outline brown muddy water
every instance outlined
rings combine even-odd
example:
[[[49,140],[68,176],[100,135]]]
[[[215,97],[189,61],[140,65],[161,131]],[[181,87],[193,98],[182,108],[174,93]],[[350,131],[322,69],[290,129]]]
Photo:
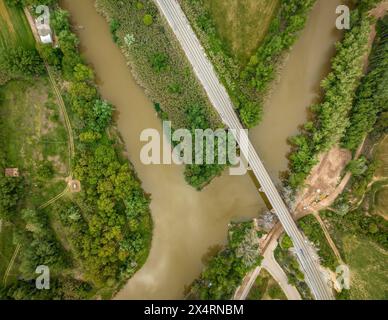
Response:
[[[186,184],[183,174],[183,167],[175,165],[143,165],[140,160],[140,150],[145,144],[139,140],[143,129],[152,128],[162,131],[161,121],[157,118],[151,101],[147,99],[143,91],[135,82],[123,56],[112,40],[107,23],[95,10],[93,0],[63,0],[61,6],[71,12],[71,20],[80,39],[82,53],[88,63],[94,68],[101,96],[116,106],[117,114],[117,124],[128,151],[130,160],[133,164],[143,184],[144,190],[152,196],[151,208],[154,225],[153,241],[149,257],[146,263],[117,295],[118,299],[176,299],[183,298],[185,285],[189,285],[200,273],[203,266],[202,261],[212,247],[225,243],[228,223],[232,220],[245,220],[256,216],[266,208],[249,176],[229,176],[227,172],[221,177],[216,179],[203,192],[198,192]]]
[[[61,0],[62,6],[70,12],[72,22],[81,42],[81,50],[86,60],[95,70],[101,95],[116,106],[118,128],[124,140],[130,159],[143,183],[143,188],[152,195],[151,207],[154,224],[154,230],[152,246],[147,262],[124,287],[117,295],[117,299],[178,299],[183,298],[185,286],[190,284],[199,274],[203,266],[203,261],[215,247],[225,242],[227,234],[227,225],[232,219],[241,220],[254,217],[266,209],[251,178],[247,175],[241,177],[229,176],[227,172],[221,177],[216,179],[203,192],[198,192],[186,184],[183,175],[183,167],[174,165],[146,166],[141,163],[139,156],[143,144],[139,139],[141,131],[147,128],[154,128],[161,132],[162,128],[151,103],[134,80],[123,56],[112,40],[106,21],[96,13],[93,0]],[[335,30],[335,7],[341,2],[337,0],[318,0],[306,28],[291,52],[284,68],[281,72],[279,83],[265,106],[264,120],[258,128],[251,130],[250,134],[257,150],[264,161],[274,180],[278,180],[279,171],[285,170],[287,165],[286,154],[289,149],[286,141],[289,136],[297,133],[297,127],[306,121],[306,108],[319,97],[319,82],[328,73],[330,57],[334,54],[334,42],[340,38],[341,33]]]
[[[307,121],[308,112],[307,108],[312,104],[319,102],[320,94],[320,83],[330,70],[330,60],[335,53],[335,42],[341,39],[342,33],[334,26],[337,16],[335,12],[337,6],[346,2],[342,0],[318,0],[311,13],[307,24],[285,62],[284,67],[280,72],[279,81],[265,103],[263,119],[260,125],[250,131],[250,137],[255,148],[259,154],[274,181],[278,184],[280,183],[279,174],[287,169],[288,161],[286,155],[290,152],[290,147],[287,142],[288,137],[296,135],[298,131],[298,127]]]

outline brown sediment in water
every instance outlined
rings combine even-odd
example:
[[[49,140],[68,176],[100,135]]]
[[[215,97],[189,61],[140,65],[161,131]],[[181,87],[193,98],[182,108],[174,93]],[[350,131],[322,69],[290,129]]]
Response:
[[[225,242],[227,235],[227,226],[232,219],[241,220],[255,217],[266,208],[253,182],[248,175],[242,176],[229,176],[227,170],[222,177],[216,179],[200,193],[185,183],[183,172],[183,167],[175,165],[156,165],[146,166],[140,162],[140,151],[144,144],[140,139],[140,134],[144,129],[153,128],[162,131],[161,121],[157,117],[151,102],[145,95],[143,90],[135,83],[122,53],[112,41],[107,22],[95,11],[93,0],[63,0],[60,5],[71,13],[71,20],[74,26],[83,26],[75,29],[80,39],[82,53],[86,60],[95,70],[99,90],[103,98],[115,105],[117,113],[116,118],[118,128],[128,151],[129,157],[143,183],[143,189],[152,196],[151,208],[154,225],[153,241],[149,256],[144,266],[134,275],[117,295],[119,299],[175,299],[183,298],[185,285],[189,285],[201,272],[203,265],[202,260],[210,248]]]
[[[280,183],[279,174],[287,170],[288,163],[287,156],[290,150],[288,138],[297,134],[299,126],[304,124],[308,118],[308,107],[320,101],[321,93],[320,84],[323,78],[330,72],[331,60],[335,53],[335,43],[340,40],[343,33],[336,29],[335,23],[338,16],[335,12],[337,6],[344,3],[340,0],[318,0],[311,13],[305,28],[284,62],[279,74],[278,82],[265,102],[263,120],[256,128],[250,130],[250,137],[254,146],[268,169],[273,180],[278,184]]]

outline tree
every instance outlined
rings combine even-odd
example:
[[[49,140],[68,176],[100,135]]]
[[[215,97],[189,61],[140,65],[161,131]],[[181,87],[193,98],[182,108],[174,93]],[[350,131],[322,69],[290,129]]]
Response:
[[[282,239],[281,243],[281,247],[286,250],[291,249],[289,248],[293,247],[293,243],[290,237],[286,234],[285,234]]]
[[[87,66],[83,64],[77,64],[74,69],[74,79],[79,82],[90,82],[94,80],[94,73],[92,69]]]
[[[61,9],[57,9],[52,16],[51,22],[54,29],[58,34],[62,31],[70,31],[69,14],[67,11]]]
[[[54,48],[50,45],[49,44],[47,45],[39,45],[39,52],[41,56],[48,64],[52,66],[59,67],[61,64],[63,55],[60,49],[56,48]]]
[[[149,14],[145,14],[147,15],[144,15],[143,19],[143,23],[147,26],[149,26],[153,24],[153,17]]]
[[[368,168],[367,163],[367,159],[363,156],[359,158],[360,159],[350,161],[347,166],[346,169],[346,170],[350,171],[353,175],[358,176],[364,174]]]
[[[66,30],[61,31],[58,36],[59,42],[60,47],[65,56],[71,52],[73,52],[78,49],[79,41],[76,35],[70,31],[65,29]]]
[[[157,73],[159,73],[167,68],[168,64],[168,56],[164,53],[157,53],[153,55],[150,60],[152,67]]]
[[[36,50],[26,49],[22,47],[17,47],[15,48],[11,48],[6,51],[1,49],[0,54],[0,69],[7,74],[12,78],[18,78],[29,77],[39,75],[44,72],[44,67],[41,59]]]
[[[21,183],[20,178],[10,178],[6,177],[0,172],[0,219],[10,219],[15,209],[19,199],[19,195],[21,191],[22,187]]]
[[[251,128],[257,124],[260,120],[262,116],[262,112],[261,108],[259,108],[257,104],[249,102],[248,102],[241,107],[240,112],[240,116],[242,121],[247,128]]]
[[[109,103],[107,101],[98,99],[95,103],[93,108],[94,118],[94,122],[91,126],[97,131],[103,131],[110,123],[112,119],[113,110],[113,106]]]

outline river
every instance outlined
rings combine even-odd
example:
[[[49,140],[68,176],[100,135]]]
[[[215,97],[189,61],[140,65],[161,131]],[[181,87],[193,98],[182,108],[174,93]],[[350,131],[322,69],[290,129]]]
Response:
[[[242,220],[254,217],[266,209],[250,176],[229,176],[227,172],[221,177],[216,179],[200,193],[196,191],[185,183],[183,175],[183,167],[174,165],[159,165],[147,166],[142,164],[139,157],[143,144],[139,139],[141,131],[148,128],[154,128],[161,132],[161,122],[157,117],[151,102],[134,80],[123,56],[112,40],[107,23],[94,9],[94,0],[62,0],[60,5],[71,13],[71,20],[81,41],[80,49],[87,62],[94,68],[100,93],[106,99],[115,105],[117,125],[126,146],[129,156],[143,184],[144,190],[152,195],[151,210],[154,223],[154,230],[151,251],[146,263],[128,282],[118,294],[117,299],[178,299],[183,297],[185,286],[190,284],[199,274],[203,267],[203,261],[213,248],[226,242],[228,223],[232,220]],[[339,0],[319,0],[306,29],[292,51],[284,69],[282,70],[280,83],[266,104],[263,124],[250,132],[255,146],[264,160],[273,178],[277,179],[278,171],[286,169],[287,137],[297,132],[297,126],[306,120],[306,107],[316,100],[320,81],[329,69],[329,58],[334,52],[333,43],[340,37],[334,30],[334,9]]]
[[[336,28],[335,23],[337,16],[335,12],[337,6],[346,2],[342,0],[318,0],[311,13],[305,28],[289,54],[280,73],[279,81],[265,103],[263,119],[260,125],[250,130],[250,137],[253,144],[260,156],[274,181],[279,184],[279,174],[287,169],[288,162],[286,156],[291,149],[287,142],[288,137],[298,134],[298,127],[307,121],[308,112],[307,108],[312,104],[318,102],[321,95],[320,82],[328,73],[330,69],[330,59],[335,53],[335,42],[341,39],[342,32]]]
[[[117,125],[126,146],[130,158],[143,184],[143,189],[152,196],[151,208],[154,225],[153,241],[149,257],[146,263],[118,294],[116,298],[131,299],[177,299],[183,297],[184,286],[189,284],[201,273],[204,258],[212,247],[225,243],[228,223],[232,220],[243,220],[258,216],[266,207],[249,175],[241,176],[229,176],[227,172],[221,177],[216,179],[202,192],[198,192],[187,184],[184,179],[182,166],[172,165],[143,165],[140,160],[140,151],[144,143],[140,142],[140,134],[144,129],[153,128],[162,131],[161,121],[157,118],[152,103],[145,95],[143,90],[135,82],[123,56],[112,40],[107,22],[94,10],[94,0],[63,0],[60,5],[71,13],[71,19],[73,26],[83,26],[76,29],[81,44],[80,49],[86,60],[95,70],[98,86],[102,97],[115,105]]]

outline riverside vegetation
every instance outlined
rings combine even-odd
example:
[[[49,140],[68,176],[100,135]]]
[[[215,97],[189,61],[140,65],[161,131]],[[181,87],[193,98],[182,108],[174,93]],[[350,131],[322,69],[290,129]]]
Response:
[[[196,78],[191,67],[177,41],[166,23],[160,15],[153,1],[130,1],[96,0],[96,6],[98,11],[106,17],[109,22],[113,39],[121,49],[128,60],[134,75],[139,84],[144,87],[147,94],[154,103],[156,110],[162,120],[171,120],[173,128],[187,128],[191,130],[200,129],[212,129],[223,128],[223,125],[207,99],[206,95]],[[194,165],[186,165],[184,173],[187,183],[200,190],[225,169],[226,165]]]
[[[213,20],[212,14],[209,10],[205,0],[179,0],[192,25],[214,66],[221,80],[225,86],[231,98],[244,126],[251,129],[261,121],[263,100],[271,84],[275,77],[283,56],[294,44],[300,31],[304,28],[310,10],[314,4],[316,0],[280,0],[279,5],[272,9],[273,3],[267,2],[266,7],[272,7],[268,10],[273,13],[274,17],[268,27],[267,20],[263,18],[263,24],[258,27],[268,31],[256,51],[247,62],[238,58],[230,49],[230,44],[224,41]],[[254,37],[255,33],[249,37]]]
[[[371,24],[373,20],[369,15],[369,11],[381,1],[375,0],[357,2],[358,4],[351,14],[351,29],[346,32],[343,40],[337,44],[337,52],[332,61],[332,71],[322,82],[321,86],[324,92],[322,102],[311,107],[312,115],[312,120],[306,123],[301,133],[289,140],[294,147],[289,157],[290,163],[287,184],[294,190],[301,188],[313,167],[318,161],[318,155],[328,150],[335,145],[340,144],[354,151],[358,146],[362,139],[371,129],[375,123],[377,114],[385,111],[383,95],[386,89],[377,84],[384,75],[381,71],[386,64],[386,53],[378,53],[379,57],[374,57],[370,68],[377,69],[365,77],[359,91],[360,80],[363,75],[363,62],[367,53]],[[381,97],[371,97],[371,90],[377,89],[376,94]],[[369,108],[373,98],[376,104],[373,108]],[[356,93],[358,98],[354,99]]]
[[[228,243],[220,252],[210,259],[200,277],[191,284],[187,298],[192,299],[210,300],[221,299],[223,300],[232,298],[237,288],[241,283],[246,274],[260,264],[262,259],[259,252],[259,242],[258,244],[259,235],[254,224],[251,220],[250,222],[234,223],[229,226]]]
[[[14,179],[0,175],[1,192],[0,215],[11,238],[21,245],[21,252],[13,268],[19,279],[14,279],[1,288],[0,296],[11,299],[50,299],[59,298],[82,299],[98,295],[108,298],[143,265],[148,255],[151,242],[152,224],[149,207],[149,196],[145,194],[133,168],[122,155],[123,148],[119,138],[112,126],[112,115],[114,107],[100,98],[95,85],[93,71],[85,65],[78,51],[78,38],[71,31],[67,12],[60,9],[54,0],[44,1],[51,6],[51,22],[58,40],[59,48],[43,45],[28,49],[29,55],[20,43],[15,43],[15,52],[0,51],[0,63],[9,80],[11,76],[17,78],[1,88],[2,98],[1,135],[12,137],[16,131],[13,117],[14,109],[7,109],[12,94],[16,97],[16,106],[24,109],[23,99],[33,99],[28,96],[24,98],[25,89],[21,89],[27,81],[33,89],[42,81],[48,81],[40,55],[49,64],[57,82],[61,83],[65,102],[71,122],[75,145],[75,155],[66,171],[58,169],[66,164],[63,147],[67,142],[58,108],[52,98],[45,104],[54,115],[46,121],[48,126],[56,125],[62,134],[54,144],[40,136],[31,142],[35,153],[31,158],[33,163],[27,166],[27,157],[14,148],[28,136],[2,140],[1,171],[11,163],[20,164],[21,177]],[[77,194],[67,194],[51,206],[43,209],[41,205],[65,188],[64,176],[72,171],[74,178],[81,181],[82,191]],[[35,290],[35,267],[42,264],[49,265],[52,277],[52,290]],[[20,12],[22,5],[34,5],[43,1],[9,1],[7,5]],[[48,189],[56,194],[48,194],[44,185],[58,181],[55,189]],[[47,94],[41,85],[44,94],[54,96],[50,89]],[[58,156],[58,163],[54,163],[52,156]],[[37,159],[44,157],[41,165]]]
[[[348,164],[345,170],[351,172],[352,176],[344,191],[336,200],[333,205],[320,213],[328,227],[345,263],[349,265],[353,275],[350,290],[343,290],[337,295],[337,299],[386,299],[386,273],[388,241],[387,236],[388,224],[384,214],[386,207],[380,197],[385,192],[387,184],[387,160],[385,155],[387,147],[387,103],[388,99],[387,82],[387,76],[388,46],[386,40],[388,22],[387,15],[376,22],[376,37],[369,58],[369,62],[366,74],[362,77],[359,86],[354,92],[354,99],[346,118],[342,119],[347,125],[337,142],[354,152],[364,140],[362,155]],[[334,256],[323,239],[323,235],[313,231],[315,239],[323,264],[332,269]],[[313,230],[309,226],[306,235]],[[372,264],[374,270],[369,269]],[[370,10],[369,6],[364,10]]]

